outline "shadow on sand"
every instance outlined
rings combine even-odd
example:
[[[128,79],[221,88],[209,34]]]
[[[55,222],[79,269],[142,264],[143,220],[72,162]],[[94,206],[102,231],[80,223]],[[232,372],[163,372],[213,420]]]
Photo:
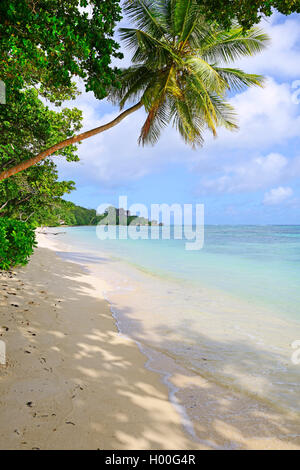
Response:
[[[300,446],[300,429],[298,423],[270,408],[265,407],[250,398],[241,397],[209,380],[181,371],[172,378],[175,385],[181,385],[184,393],[179,392],[177,400],[186,400],[187,413],[193,421],[198,441],[193,443],[192,437],[184,432],[180,417],[169,403],[166,389],[161,383],[161,378],[144,367],[146,359],[137,349],[136,344],[117,334],[107,303],[97,298],[97,290],[92,291],[89,283],[83,280],[83,269],[78,265],[58,259],[49,250],[44,250],[43,258],[36,254],[29,265],[20,272],[20,280],[25,279],[24,285],[15,298],[19,305],[14,321],[17,326],[15,343],[22,346],[10,353],[17,358],[0,377],[1,403],[8,402],[10,413],[0,412],[0,418],[6,422],[6,433],[0,435],[0,448],[63,448],[80,449],[84,448],[117,449],[187,449],[207,447],[204,442],[214,442],[212,447],[231,448],[249,448],[272,445]],[[259,350],[249,351],[248,360],[259,355]],[[261,355],[261,360],[266,368],[268,359],[264,350]],[[85,256],[78,252],[76,261],[87,261]],[[198,344],[208,340],[197,335]],[[221,350],[225,345],[216,343],[214,348]],[[56,265],[49,270],[49,265],[54,259]],[[125,316],[131,312],[125,310],[121,313]],[[157,348],[164,348],[164,344],[157,344]],[[140,334],[145,333],[140,323]],[[194,325],[188,325],[192,332]]]

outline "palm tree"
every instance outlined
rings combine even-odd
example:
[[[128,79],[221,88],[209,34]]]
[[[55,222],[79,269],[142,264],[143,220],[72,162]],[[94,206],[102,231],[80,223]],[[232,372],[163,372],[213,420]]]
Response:
[[[268,36],[255,27],[246,32],[236,23],[230,30],[225,31],[216,24],[208,24],[200,14],[197,0],[128,0],[125,4],[125,12],[137,28],[121,28],[120,35],[126,46],[132,50],[132,66],[122,71],[120,88],[112,90],[108,98],[120,106],[121,111],[127,102],[136,102],[133,106],[124,111],[114,120],[106,124],[63,141],[43,151],[38,155],[0,174],[0,181],[30,167],[63,148],[110,129],[137,110],[143,107],[148,115],[140,133],[139,141],[142,145],[149,143],[154,144],[158,139],[162,129],[172,122],[185,141],[194,147],[203,144],[203,133],[208,128],[215,136],[220,125],[232,131],[237,128],[236,118],[233,108],[225,99],[227,91],[236,91],[252,85],[261,86],[263,82],[263,76],[245,73],[241,70],[225,66],[244,56],[251,56],[263,50],[268,42]]]

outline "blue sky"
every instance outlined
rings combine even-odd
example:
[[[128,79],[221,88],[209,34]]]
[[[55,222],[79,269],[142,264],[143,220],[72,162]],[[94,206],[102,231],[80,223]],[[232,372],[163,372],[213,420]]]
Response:
[[[114,128],[81,144],[79,154],[81,159],[79,163],[58,162],[60,178],[75,180],[77,188],[67,199],[84,206],[95,208],[105,202],[116,205],[120,195],[127,195],[129,203],[142,203],[148,206],[152,203],[204,203],[206,224],[300,224],[300,147],[300,15],[285,17],[277,14],[261,25],[273,39],[267,50],[258,56],[241,60],[235,65],[249,72],[264,74],[268,78],[264,89],[255,88],[246,90],[230,98],[238,113],[240,130],[234,133],[220,129],[217,140],[206,134],[204,147],[195,151],[186,146],[172,127],[166,130],[156,147],[138,147],[137,138],[145,117],[142,109]],[[84,131],[109,121],[118,114],[118,110],[105,101],[97,101],[92,94],[83,92],[72,105],[82,109],[84,114]],[[128,55],[124,60],[125,67],[129,62]]]

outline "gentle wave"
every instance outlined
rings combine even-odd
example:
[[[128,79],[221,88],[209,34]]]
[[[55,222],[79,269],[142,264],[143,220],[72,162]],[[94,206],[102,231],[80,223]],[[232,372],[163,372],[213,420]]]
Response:
[[[300,227],[212,227],[206,229],[206,243],[203,252],[190,254],[184,250],[184,241],[172,240],[116,240],[98,241],[93,227],[63,229],[66,233],[64,240],[72,246],[78,255],[67,254],[79,263],[87,265],[98,275],[106,278],[112,287],[106,295],[118,320],[118,325],[121,332],[131,337],[146,350],[151,350],[164,357],[159,366],[157,361],[152,367],[169,377],[171,360],[172,364],[233,390],[290,412],[300,413],[300,365],[293,364],[291,360],[293,341],[300,339],[299,291],[300,271]]]

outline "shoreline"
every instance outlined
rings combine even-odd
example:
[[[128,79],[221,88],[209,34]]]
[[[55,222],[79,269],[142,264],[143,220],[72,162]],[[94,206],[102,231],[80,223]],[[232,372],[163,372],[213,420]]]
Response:
[[[86,273],[79,265],[61,259],[51,250],[39,247],[26,267],[17,269],[13,277],[1,278],[1,339],[7,343],[7,365],[0,368],[0,449],[169,449],[194,449],[205,448],[190,440],[183,430],[180,417],[169,401],[167,388],[161,381],[159,375],[145,368],[146,359],[133,341],[119,335],[107,303],[100,295],[103,284]],[[3,326],[9,329],[4,331]]]
[[[17,270],[15,281],[26,285],[21,287],[22,306],[11,307],[13,314],[17,308],[30,321],[24,326],[35,335],[31,344],[37,351],[27,349],[30,354],[20,350],[23,338],[11,336],[10,330],[2,334],[7,338],[9,362],[6,369],[0,369],[0,448],[84,449],[88,448],[115,449],[300,449],[299,427],[287,417],[231,390],[226,390],[215,383],[189,371],[173,367],[173,373],[165,374],[158,353],[119,332],[118,317],[112,306],[102,294],[109,286],[80,262],[66,260],[55,253],[69,249],[61,240],[38,233],[39,247],[28,266]],[[40,365],[31,360],[34,353],[42,353],[55,376],[55,383],[51,380],[42,385],[42,392],[50,395],[45,399],[31,399],[29,391],[41,385],[36,380],[44,376],[45,363]],[[44,410],[62,394],[65,409],[71,409],[66,418],[62,410],[52,413]],[[8,415],[13,414],[17,402],[19,406],[20,417],[15,417],[7,433]],[[53,321],[53,330],[49,330],[48,318],[41,314],[44,308]],[[35,302],[24,295],[24,291],[29,289],[28,282]],[[105,410],[98,402],[94,395],[105,401]],[[116,416],[117,420],[109,422],[107,414]],[[59,361],[59,352],[63,352],[64,364]],[[24,394],[24,388],[28,394],[26,400],[20,401]],[[0,312],[1,316],[5,302],[1,299]],[[31,307],[35,311],[34,319],[30,319]],[[219,415],[211,419],[215,407]],[[53,335],[59,345],[50,343]],[[67,329],[67,344],[62,344]],[[234,409],[226,409],[233,401]],[[34,330],[31,323],[40,323]],[[45,346],[51,356],[46,357]],[[20,421],[24,429],[20,434]],[[102,379],[106,384],[106,388],[101,384]],[[199,403],[194,409],[194,401]],[[70,349],[73,355],[66,354]],[[89,387],[83,386],[86,380]],[[42,337],[40,343],[35,339]],[[13,392],[10,398],[9,390]]]

